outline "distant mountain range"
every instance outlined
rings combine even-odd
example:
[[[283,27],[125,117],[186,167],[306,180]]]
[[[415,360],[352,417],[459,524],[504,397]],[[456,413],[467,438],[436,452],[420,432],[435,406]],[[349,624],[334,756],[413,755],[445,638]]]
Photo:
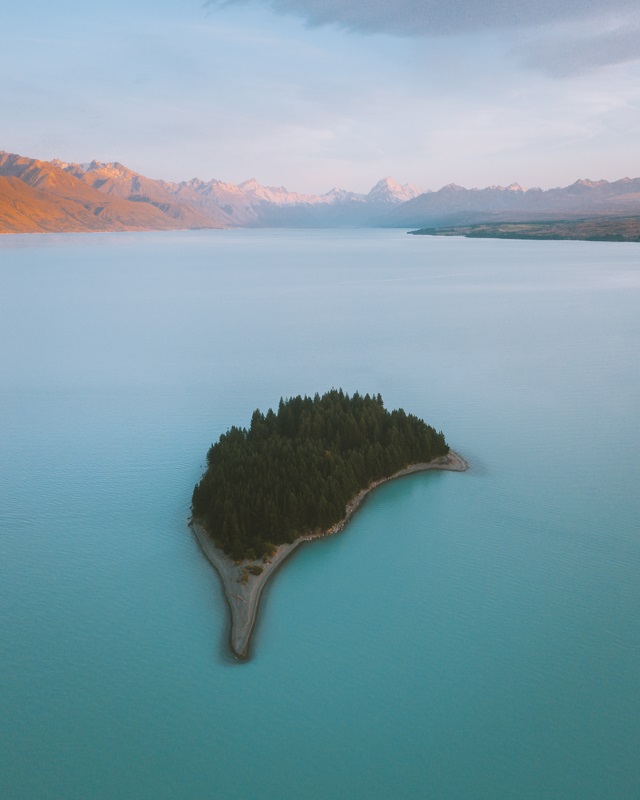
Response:
[[[434,192],[421,193],[413,184],[400,185],[391,178],[383,178],[366,195],[335,188],[323,195],[308,195],[288,191],[283,187],[265,187],[252,179],[237,185],[216,180],[206,182],[198,179],[177,183],[147,178],[118,163],[42,161],[0,151],[0,233],[151,230],[240,227],[418,227],[483,223],[507,220],[515,222],[590,215],[620,216],[640,213],[640,179],[624,179],[614,182],[581,180],[567,187],[543,191],[536,188],[526,190],[516,184],[506,187],[495,186],[482,189],[467,189],[452,184]]]
[[[614,182],[579,180],[567,187],[544,190],[537,188],[524,189],[515,183],[507,187],[494,186],[481,189],[468,189],[452,184],[444,187],[437,192],[425,193],[403,204],[389,213],[386,224],[404,227],[465,224],[508,220],[513,222],[555,219],[559,216],[568,217],[608,215],[622,216],[640,212],[640,178],[625,178]]]

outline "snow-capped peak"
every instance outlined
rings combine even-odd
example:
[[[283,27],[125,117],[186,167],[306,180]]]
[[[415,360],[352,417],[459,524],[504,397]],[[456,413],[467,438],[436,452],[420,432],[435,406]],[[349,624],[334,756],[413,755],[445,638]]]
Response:
[[[419,189],[411,184],[400,185],[391,177],[386,177],[377,182],[367,195],[368,202],[399,203],[405,202],[417,196],[421,193]]]

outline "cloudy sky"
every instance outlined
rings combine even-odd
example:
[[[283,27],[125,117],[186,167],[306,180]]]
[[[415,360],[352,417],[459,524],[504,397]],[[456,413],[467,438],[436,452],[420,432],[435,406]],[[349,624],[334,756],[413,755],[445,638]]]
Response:
[[[0,149],[41,158],[118,160],[144,174],[174,180],[215,177],[236,183],[250,177],[297,191],[324,192],[336,185],[364,192],[385,175],[432,190],[452,181],[469,187],[518,182],[526,186],[563,186],[581,177],[614,179],[640,176],[640,3],[636,0],[380,0],[112,0],[104,3],[32,0],[5,7],[0,32]]]

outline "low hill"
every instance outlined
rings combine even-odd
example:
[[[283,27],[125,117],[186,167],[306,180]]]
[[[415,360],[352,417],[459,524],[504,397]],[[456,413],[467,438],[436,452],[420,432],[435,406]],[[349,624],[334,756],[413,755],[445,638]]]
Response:
[[[453,236],[462,236],[470,238],[485,238],[598,241],[621,242],[640,242],[640,215],[624,217],[606,216],[578,219],[526,222],[487,223],[474,225],[427,228],[409,232],[418,235]]]

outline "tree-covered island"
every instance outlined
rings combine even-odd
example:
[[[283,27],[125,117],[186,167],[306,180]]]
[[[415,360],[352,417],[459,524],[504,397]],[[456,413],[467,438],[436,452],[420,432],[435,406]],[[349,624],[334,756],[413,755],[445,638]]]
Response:
[[[237,659],[246,661],[264,587],[281,564],[304,542],[340,532],[371,490],[387,480],[423,470],[466,471],[468,463],[448,447],[443,436],[420,419],[401,410],[386,412],[381,397],[331,391],[325,394],[281,400],[277,411],[254,412],[248,429],[232,427],[208,451],[206,472],[193,491],[191,528],[200,548],[219,574],[230,611],[229,644]]]
[[[299,396],[280,401],[278,411],[254,412],[249,429],[233,427],[211,446],[207,454],[207,469],[192,495],[192,516],[209,532],[218,547],[234,560],[254,560],[272,553],[277,545],[288,543],[315,531],[326,530],[344,518],[348,501],[373,483],[392,476],[409,465],[429,462],[450,452],[444,436],[419,418],[402,410],[386,411],[381,396],[354,394],[350,396],[341,390],[333,390],[313,398]]]

